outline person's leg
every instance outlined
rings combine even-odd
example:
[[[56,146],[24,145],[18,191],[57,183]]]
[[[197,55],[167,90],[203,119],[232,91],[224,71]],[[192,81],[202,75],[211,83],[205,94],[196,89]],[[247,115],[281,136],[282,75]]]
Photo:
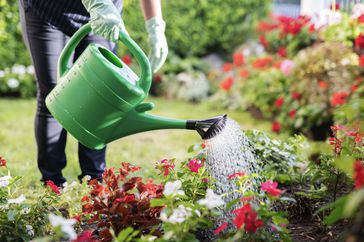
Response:
[[[78,153],[79,157],[79,161],[82,174],[79,177],[80,180],[87,175],[91,177],[91,179],[100,179],[105,169],[106,165],[105,158],[106,148],[100,150],[96,150],[90,149],[79,143],[79,148]],[[115,53],[116,46],[115,44],[104,39],[98,36],[93,35],[89,35],[78,45],[75,51],[74,61],[80,56],[85,48],[91,43],[97,43],[111,50]]]
[[[35,121],[35,134],[38,150],[37,159],[39,169],[42,175],[42,181],[51,180],[59,186],[66,181],[62,174],[62,170],[66,165],[65,145],[67,133],[50,114],[45,104],[45,99],[48,93],[52,90],[56,83],[57,64],[58,58],[65,44],[66,36],[60,31],[52,28],[41,20],[33,13],[31,9],[24,9],[23,0],[19,0],[19,8],[24,40],[30,53],[35,70],[37,82],[37,107]]]

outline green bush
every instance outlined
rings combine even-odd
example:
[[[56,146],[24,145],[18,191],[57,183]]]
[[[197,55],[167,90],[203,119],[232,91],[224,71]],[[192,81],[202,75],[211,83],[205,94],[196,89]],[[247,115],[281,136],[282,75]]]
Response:
[[[203,56],[210,52],[231,52],[235,46],[242,43],[254,33],[253,29],[255,21],[264,16],[267,12],[271,1],[265,0],[247,0],[243,1],[239,0],[206,0],[196,1],[192,0],[178,1],[171,1],[163,0],[163,15],[167,24],[166,29],[166,35],[170,50],[183,57],[189,55],[194,55]],[[147,43],[147,34],[145,30],[144,23],[138,1],[134,0],[125,0],[123,17],[126,27],[132,38],[141,45],[144,50],[148,50]]]
[[[3,70],[4,68],[13,66],[15,64],[30,65],[30,60],[29,56],[22,39],[20,21],[18,11],[18,1],[10,0],[0,0],[0,70]]]

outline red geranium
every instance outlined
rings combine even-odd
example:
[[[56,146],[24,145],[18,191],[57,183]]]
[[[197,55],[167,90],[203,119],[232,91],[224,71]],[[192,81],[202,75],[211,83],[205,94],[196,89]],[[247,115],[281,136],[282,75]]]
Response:
[[[264,225],[262,220],[258,219],[257,218],[257,214],[252,208],[250,204],[245,204],[244,206],[233,211],[233,212],[236,216],[237,217],[233,220],[233,224],[239,229],[244,225],[245,232],[246,231],[250,233],[255,233],[257,229],[258,229]]]
[[[326,89],[328,87],[328,83],[324,81],[319,81],[318,84],[321,89]]]
[[[359,58],[359,65],[360,67],[364,67],[364,55],[360,55]]]
[[[360,23],[364,23],[364,14],[361,14],[357,19],[358,22]]]
[[[272,124],[272,131],[278,133],[281,131],[281,125],[278,121],[274,121]]]
[[[282,46],[280,47],[279,48],[277,52],[278,55],[283,58],[286,57],[287,53],[286,48]]]
[[[55,185],[53,181],[49,180],[48,181],[47,179],[46,184],[52,191],[58,195],[62,194],[61,193],[59,187]]]
[[[236,178],[239,177],[245,176],[245,173],[243,172],[238,172],[234,173],[228,176],[228,179],[231,180]]]
[[[277,182],[273,182],[272,180],[268,180],[267,182],[261,184],[261,190],[263,191],[265,191],[269,194],[274,197],[278,197],[282,194],[282,190],[281,190],[277,188],[278,184]]]
[[[267,57],[259,58],[255,59],[252,64],[253,68],[258,69],[266,68],[272,65],[273,64],[273,60],[272,57],[268,56]]]
[[[244,65],[245,61],[244,56],[242,53],[238,52],[239,53],[234,53],[233,56],[233,62],[235,66],[240,66]]]
[[[309,33],[311,33],[315,32],[315,26],[316,25],[312,24],[309,26],[308,32],[309,30]]]
[[[257,32],[268,32],[272,30],[277,28],[280,25],[276,24],[273,24],[261,21],[261,22],[258,23]]]
[[[265,47],[263,48],[267,48],[266,49],[269,47],[269,43],[265,37],[264,35],[260,35],[259,38],[260,43]]]
[[[2,166],[6,166],[7,161],[2,157],[0,155],[0,168]]]
[[[233,66],[233,64],[228,62],[227,62],[223,64],[223,70],[224,72],[228,72],[232,70]]]
[[[230,77],[226,77],[220,84],[220,88],[226,91],[229,91],[231,88],[234,82],[234,80],[232,76],[228,76]]]
[[[78,236],[75,240],[72,240],[72,242],[96,242],[96,240],[92,239],[92,232],[91,230],[87,230],[83,232],[79,235]]]
[[[361,32],[355,39],[355,46],[359,48],[364,48],[364,36]]]
[[[191,172],[198,173],[199,170],[202,166],[202,161],[197,159],[193,159],[189,161],[188,165],[187,165]]]
[[[127,65],[131,65],[132,63],[132,59],[130,55],[126,55],[122,57],[122,61]]]
[[[223,222],[225,223],[221,224],[218,228],[213,231],[214,233],[214,235],[218,235],[219,233],[227,228],[228,224],[227,222]]]
[[[296,115],[296,110],[292,110],[290,111],[289,112],[289,117],[292,119],[294,119]]]
[[[353,177],[355,181],[355,188],[358,189],[364,188],[364,166],[362,161],[361,160],[357,160],[354,164],[354,175]]]
[[[294,90],[291,94],[292,99],[297,100],[299,100],[301,98],[301,94],[295,91]]]
[[[243,78],[248,78],[249,76],[249,71],[246,69],[241,69],[239,74],[241,74],[239,75]]]
[[[346,103],[346,100],[349,95],[347,92],[342,91],[340,92],[336,92],[332,94],[330,102],[333,107],[335,107]]]
[[[284,98],[282,97],[280,97],[276,99],[275,103],[275,107],[280,108],[281,108],[284,103]]]

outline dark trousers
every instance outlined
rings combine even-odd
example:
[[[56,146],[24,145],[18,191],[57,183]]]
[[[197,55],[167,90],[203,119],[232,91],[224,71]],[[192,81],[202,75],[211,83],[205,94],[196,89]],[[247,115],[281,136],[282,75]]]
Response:
[[[19,0],[19,8],[23,34],[23,38],[30,53],[35,70],[37,82],[37,107],[35,121],[35,134],[38,150],[37,157],[38,167],[42,175],[42,181],[51,180],[57,185],[60,185],[66,181],[62,174],[62,170],[66,165],[66,158],[65,149],[67,136],[66,132],[52,116],[45,105],[45,99],[56,84],[57,68],[57,64],[59,56],[69,37],[59,30],[52,27],[44,22],[29,9],[24,9],[23,1]],[[79,144],[78,151],[78,155],[80,166],[82,173],[79,177],[81,179],[84,175],[89,175],[92,179],[101,177],[105,167],[105,148],[101,150],[93,150]],[[116,45],[98,36],[88,35],[77,47],[74,54],[74,61],[77,59],[90,42],[94,42],[98,43],[114,51]]]

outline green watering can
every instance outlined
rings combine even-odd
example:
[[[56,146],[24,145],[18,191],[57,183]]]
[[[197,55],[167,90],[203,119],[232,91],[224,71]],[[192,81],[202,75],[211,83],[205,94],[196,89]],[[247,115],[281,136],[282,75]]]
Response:
[[[152,75],[149,60],[141,49],[129,36],[121,31],[119,40],[131,51],[141,68],[140,78],[124,63],[115,55],[103,46],[96,44],[90,44],[72,66],[68,66],[72,53],[80,42],[91,30],[90,24],[86,24],[77,31],[68,42],[61,54],[58,64],[58,83],[47,97],[46,104],[50,112],[63,127],[82,144],[92,149],[101,149],[108,143],[125,136],[145,131],[161,129],[196,129],[203,139],[212,138],[224,128],[226,120],[226,115],[219,116],[204,120],[182,120],[166,118],[147,114],[146,113],[154,108],[154,103],[142,103],[147,96],[151,85]]]

